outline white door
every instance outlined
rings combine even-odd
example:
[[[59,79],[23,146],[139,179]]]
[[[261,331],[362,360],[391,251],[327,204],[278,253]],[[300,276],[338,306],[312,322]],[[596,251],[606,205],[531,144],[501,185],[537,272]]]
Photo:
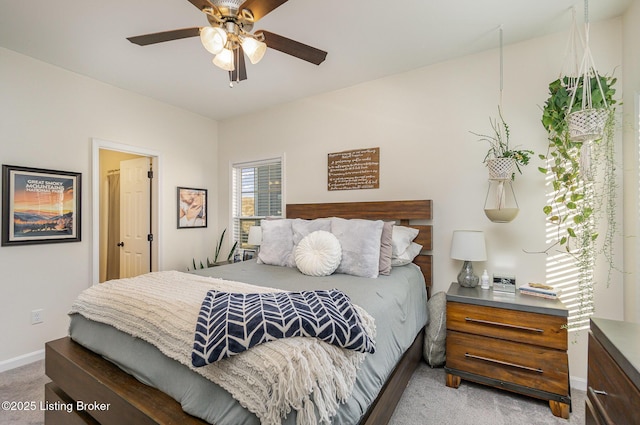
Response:
[[[120,162],[120,177],[121,181],[120,204],[120,278],[126,278],[150,272],[150,244],[148,237],[151,232],[151,193],[149,172],[151,168],[151,159],[147,157],[133,159]]]

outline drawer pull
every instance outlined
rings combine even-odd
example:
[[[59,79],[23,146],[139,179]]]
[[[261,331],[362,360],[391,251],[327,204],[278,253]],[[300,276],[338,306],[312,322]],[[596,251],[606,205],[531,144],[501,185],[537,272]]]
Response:
[[[593,392],[594,393],[598,395],[608,396],[608,393],[605,391],[601,390],[597,390],[593,389],[590,387]]]
[[[540,373],[544,373],[543,369],[538,368],[534,368],[526,366],[508,362],[498,360],[466,353],[465,352],[465,357],[489,362],[499,364],[504,366],[508,366],[517,368],[533,372]]]
[[[527,327],[503,323],[471,318],[469,317],[465,317],[465,321],[470,322],[483,324],[502,327],[510,328],[529,331],[534,332],[543,333],[544,331],[543,329]]]
[[[595,406],[596,411],[601,415],[603,420],[606,425],[611,425],[616,424],[609,416],[607,411],[597,395],[608,395],[607,391],[597,390],[594,389],[590,386],[588,386],[588,398]]]

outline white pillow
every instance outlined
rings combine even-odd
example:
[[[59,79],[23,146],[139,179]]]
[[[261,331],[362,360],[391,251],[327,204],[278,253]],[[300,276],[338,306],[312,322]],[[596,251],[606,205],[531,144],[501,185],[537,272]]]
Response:
[[[319,230],[311,233],[306,236],[300,241],[295,249],[295,262],[297,267],[303,274],[311,276],[327,276],[332,274],[338,267],[341,261],[342,255],[342,250],[337,237],[330,232]]]
[[[415,243],[411,242],[410,246],[406,249],[404,253],[396,257],[392,258],[392,266],[402,266],[411,263],[414,259],[422,250],[422,245]]]
[[[412,242],[417,236],[419,232],[417,229],[403,226],[394,225],[392,233],[392,257],[397,257],[404,253],[409,247]]]

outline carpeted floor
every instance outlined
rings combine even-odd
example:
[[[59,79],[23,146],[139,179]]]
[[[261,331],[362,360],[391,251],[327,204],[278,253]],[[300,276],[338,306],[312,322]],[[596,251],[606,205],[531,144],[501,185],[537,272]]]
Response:
[[[547,402],[502,391],[463,381],[458,389],[446,388],[444,370],[440,368],[433,369],[423,363],[413,376],[390,422],[391,425],[416,425],[439,424],[470,425],[503,425],[584,424],[584,406],[585,392],[572,390],[573,409],[569,421],[554,417],[551,413]],[[44,384],[50,380],[44,374],[44,361],[40,361],[0,374],[0,402],[35,402],[37,408],[33,411],[15,411],[5,410],[4,405],[0,412],[0,425],[20,425],[43,424],[44,415],[40,408],[40,403],[44,398]]]

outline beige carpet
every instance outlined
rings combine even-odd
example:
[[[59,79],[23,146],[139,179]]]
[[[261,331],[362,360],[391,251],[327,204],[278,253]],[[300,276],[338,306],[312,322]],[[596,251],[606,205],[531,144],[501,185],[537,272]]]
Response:
[[[573,410],[569,421],[554,417],[551,413],[547,402],[502,391],[463,381],[458,389],[452,389],[445,386],[445,375],[443,369],[433,369],[423,363],[413,376],[390,422],[391,425],[418,425],[435,424],[470,425],[530,425],[559,424],[563,425],[584,424],[584,406],[585,392],[572,390]],[[39,404],[44,398],[44,384],[50,380],[44,375],[44,361],[40,361],[0,374],[0,402],[35,402],[36,410],[28,411],[0,410],[0,425],[22,425],[43,424],[44,416]]]

